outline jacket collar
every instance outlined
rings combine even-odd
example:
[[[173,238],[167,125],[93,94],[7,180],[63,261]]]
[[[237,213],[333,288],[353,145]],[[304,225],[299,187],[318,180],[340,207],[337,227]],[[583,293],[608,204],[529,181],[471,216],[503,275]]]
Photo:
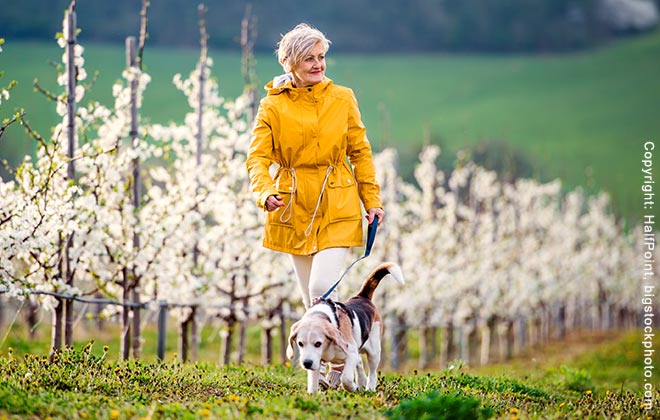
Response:
[[[293,86],[293,78],[290,72],[276,77],[271,81],[267,83],[264,87],[268,95],[277,95],[283,93],[288,93],[294,101],[299,97],[307,98],[308,97],[312,99],[322,95],[325,90],[334,82],[326,76],[324,80],[317,84],[309,87],[301,88],[297,88]]]

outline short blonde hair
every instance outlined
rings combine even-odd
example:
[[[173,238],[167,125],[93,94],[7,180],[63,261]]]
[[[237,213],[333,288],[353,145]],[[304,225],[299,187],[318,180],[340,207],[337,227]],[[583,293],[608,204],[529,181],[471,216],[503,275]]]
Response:
[[[326,53],[331,43],[321,31],[305,23],[301,23],[285,34],[278,43],[277,53],[279,62],[286,72],[291,72],[311,51],[320,42]]]

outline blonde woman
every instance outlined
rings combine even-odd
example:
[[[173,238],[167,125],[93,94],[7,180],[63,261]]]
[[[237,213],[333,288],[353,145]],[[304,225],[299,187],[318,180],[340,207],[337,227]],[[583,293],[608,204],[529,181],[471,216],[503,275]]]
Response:
[[[263,247],[288,254],[293,266],[304,305],[308,309],[316,298],[323,295],[338,278],[346,261],[349,248],[363,245],[362,205],[366,213],[366,220],[370,225],[377,215],[381,224],[385,216],[375,175],[371,149],[353,90],[335,84],[325,76],[326,66],[325,57],[331,43],[320,30],[305,24],[299,24],[283,36],[278,44],[277,57],[286,74],[276,77],[265,86],[268,95],[261,100],[256,119],[246,164],[257,205],[267,212],[265,224]],[[329,372],[330,386],[339,377]],[[276,173],[271,177],[270,167],[276,163]],[[331,299],[338,299],[334,291]]]

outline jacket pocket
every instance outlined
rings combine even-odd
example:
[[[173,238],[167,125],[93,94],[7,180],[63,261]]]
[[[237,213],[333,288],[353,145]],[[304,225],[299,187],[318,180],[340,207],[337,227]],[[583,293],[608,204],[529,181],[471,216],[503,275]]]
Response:
[[[361,207],[356,182],[352,175],[341,172],[329,178],[326,190],[328,199],[328,211],[330,223],[346,220],[359,220],[361,217]]]

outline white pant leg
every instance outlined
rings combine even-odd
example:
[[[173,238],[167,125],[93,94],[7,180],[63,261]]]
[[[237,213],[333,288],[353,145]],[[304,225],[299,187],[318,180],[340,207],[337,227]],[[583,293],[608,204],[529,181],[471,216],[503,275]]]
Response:
[[[309,297],[311,301],[325,294],[328,290],[339,278],[342,272],[345,268],[346,258],[348,254],[349,248],[345,247],[340,247],[336,248],[328,248],[321,251],[314,255],[309,280]],[[333,300],[338,300],[338,292],[336,288],[328,297]]]
[[[288,254],[293,266],[304,305],[306,309],[310,307],[313,299],[321,296],[338,280],[340,275],[345,267],[346,258],[348,254],[349,248],[344,247],[340,248],[331,248],[325,249],[313,255],[304,256]],[[336,289],[329,297],[333,300],[338,300],[338,293]]]
[[[299,288],[305,308],[308,309],[311,305],[309,289],[310,274],[312,269],[313,255],[306,256],[288,254],[293,267]]]

